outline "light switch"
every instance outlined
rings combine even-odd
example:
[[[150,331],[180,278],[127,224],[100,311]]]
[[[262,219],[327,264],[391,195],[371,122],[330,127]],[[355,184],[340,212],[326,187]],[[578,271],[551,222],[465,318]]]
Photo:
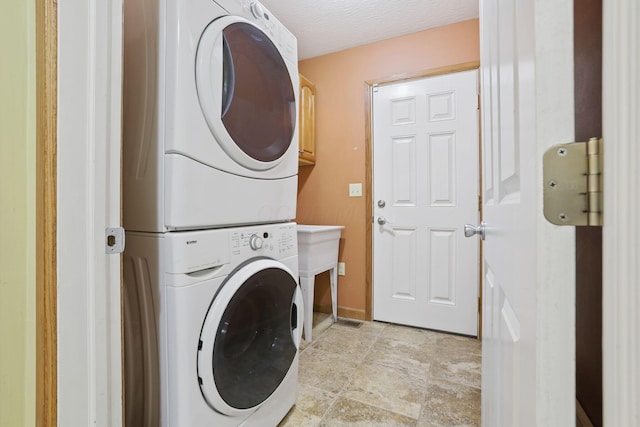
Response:
[[[362,197],[362,184],[360,183],[353,183],[349,184],[349,197]]]
[[[339,262],[338,265],[338,275],[340,276],[344,276],[345,274],[345,263],[343,262]]]

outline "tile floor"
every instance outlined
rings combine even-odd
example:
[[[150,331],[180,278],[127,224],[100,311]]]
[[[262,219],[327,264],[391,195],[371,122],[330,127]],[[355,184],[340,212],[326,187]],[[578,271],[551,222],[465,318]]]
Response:
[[[312,344],[304,345],[300,358],[299,388],[296,404],[281,423],[280,427],[345,426],[381,427],[402,426],[430,427],[451,426],[480,426],[480,393],[481,343],[474,339],[378,322],[363,322],[358,329],[314,314],[314,338]]]

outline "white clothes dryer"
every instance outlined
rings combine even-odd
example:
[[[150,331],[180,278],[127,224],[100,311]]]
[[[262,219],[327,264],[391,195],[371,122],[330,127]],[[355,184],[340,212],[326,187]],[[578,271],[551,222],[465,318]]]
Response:
[[[125,350],[125,425],[133,427],[276,426],[294,404],[298,374],[299,345],[302,331],[303,305],[298,283],[296,225],[291,223],[236,228],[166,233],[128,233],[124,272]]]
[[[127,230],[153,232],[200,229],[247,224],[285,222],[295,218],[298,163],[297,97],[298,99],[297,39],[256,0],[126,0],[124,17],[124,74],[123,185],[124,225]]]

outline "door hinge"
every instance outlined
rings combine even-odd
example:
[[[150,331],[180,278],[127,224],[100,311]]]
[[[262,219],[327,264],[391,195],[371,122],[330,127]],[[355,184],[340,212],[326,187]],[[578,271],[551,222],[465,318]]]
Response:
[[[111,228],[105,228],[105,253],[110,254],[118,254],[124,252],[125,240],[125,233],[124,228],[120,227],[115,227]]]
[[[558,225],[589,226],[602,226],[602,204],[603,142],[602,138],[591,138],[586,142],[578,142],[556,145],[546,151],[543,158],[543,182],[544,215],[549,222]]]
[[[374,93],[378,92],[379,85],[377,84],[373,84],[372,86],[372,90]]]

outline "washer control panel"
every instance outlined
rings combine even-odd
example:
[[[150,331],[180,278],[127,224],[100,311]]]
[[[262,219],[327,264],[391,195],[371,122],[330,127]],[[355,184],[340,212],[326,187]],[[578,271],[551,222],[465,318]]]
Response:
[[[234,229],[230,229],[230,248],[232,257],[249,258],[255,256],[265,256],[276,259],[292,256],[297,254],[297,231],[295,223],[260,225]]]
[[[263,246],[263,238],[257,234],[253,234],[250,238],[249,243],[250,248],[255,251],[261,249]]]

